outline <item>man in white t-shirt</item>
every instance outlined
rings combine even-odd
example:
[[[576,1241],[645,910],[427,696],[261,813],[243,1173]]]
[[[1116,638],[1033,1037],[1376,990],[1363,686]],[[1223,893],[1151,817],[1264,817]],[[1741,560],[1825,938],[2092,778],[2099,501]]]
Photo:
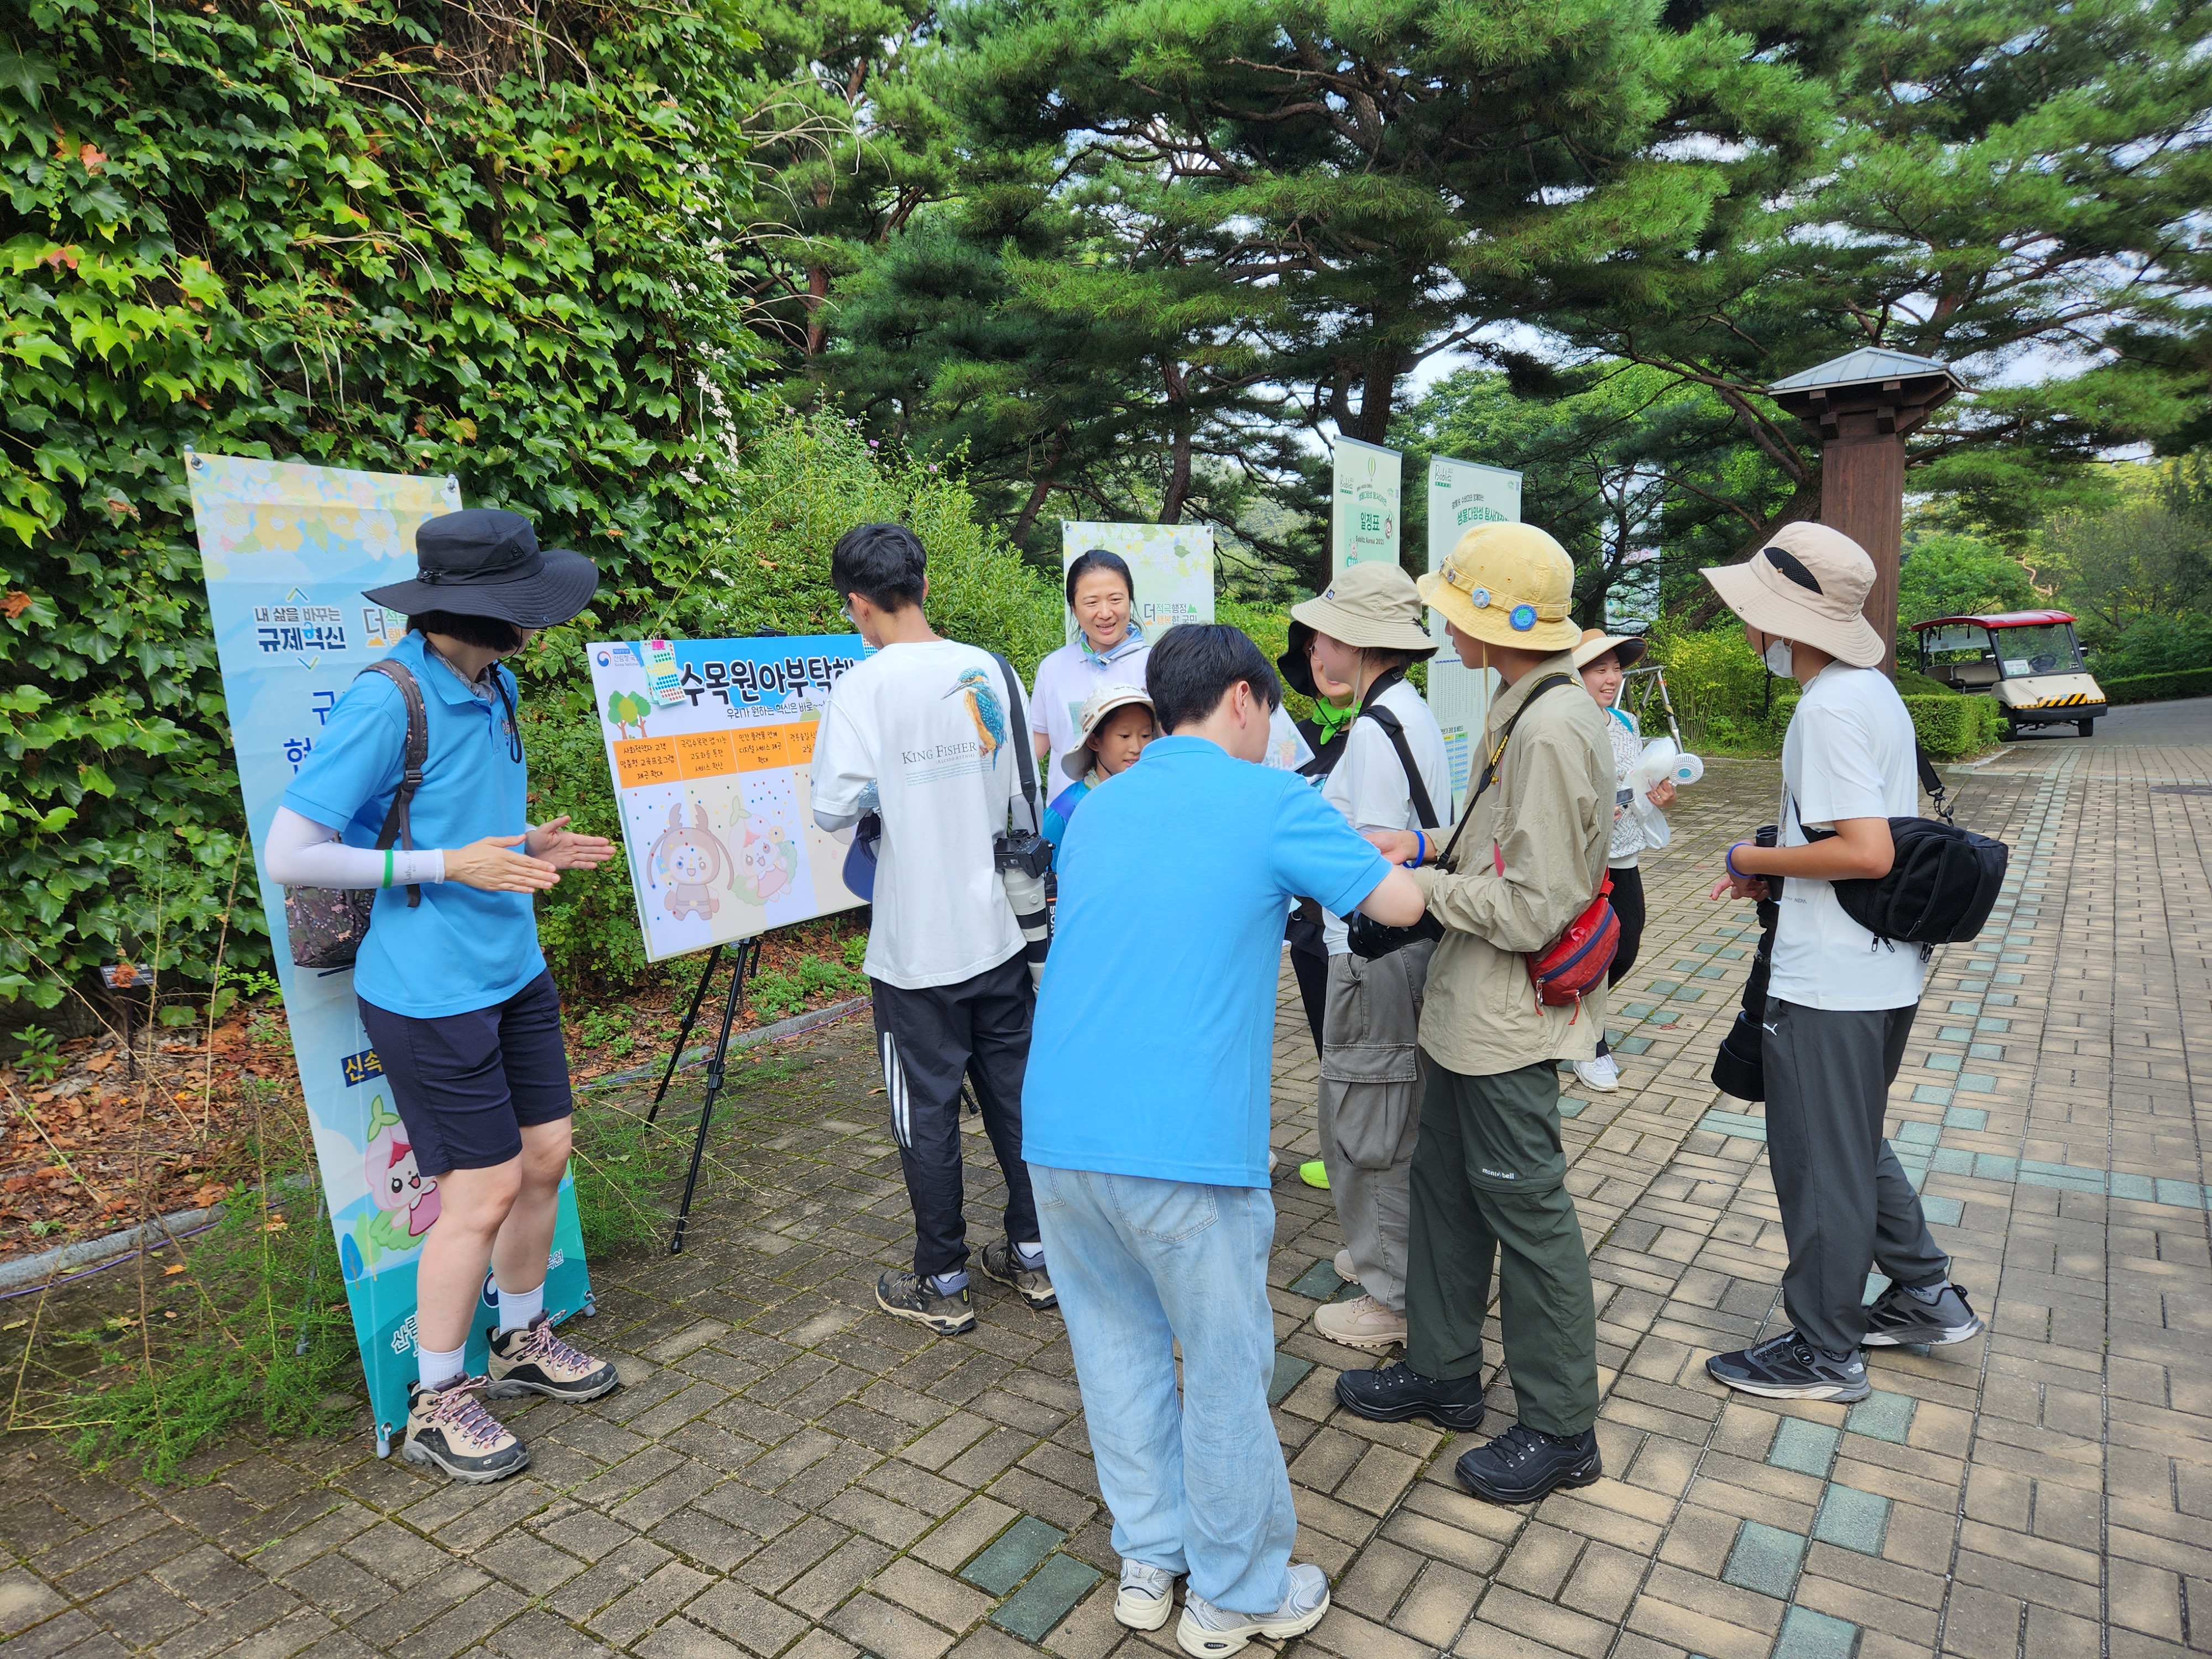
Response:
[[[1419,941],[1370,962],[1351,953],[1346,920],[1323,914],[1328,967],[1317,1109],[1322,1160],[1346,1248],[1339,1261],[1364,1293],[1347,1302],[1325,1304],[1314,1316],[1318,1334],[1344,1346],[1379,1352],[1406,1340],[1405,1280],[1408,1255],[1408,1172],[1419,1135],[1422,1068],[1416,1034],[1433,941]],[[1450,811],[1449,764],[1440,728],[1420,694],[1404,678],[1407,665],[1434,655],[1414,580],[1396,565],[1377,562],[1347,568],[1322,595],[1292,608],[1292,651],[1310,651],[1312,665],[1330,681],[1353,686],[1355,710],[1340,755],[1322,781],[1322,796],[1357,830],[1437,831]]]
[[[1982,1324],[1948,1277],[1949,1260],[1930,1236],[1919,1199],[1882,1133],[1887,1098],[1913,1022],[1924,975],[1921,948],[1879,939],[1850,919],[1836,899],[1835,881],[1883,878],[1895,860],[1888,820],[1917,814],[1917,745],[1910,715],[1881,666],[1885,644],[1862,614],[1875,567],[1858,544],[1826,526],[1787,525],[1749,562],[1702,573],[1745,623],[1751,644],[1775,674],[1796,678],[1805,689],[1784,738],[1779,845],[1735,844],[1713,896],[1765,897],[1772,877],[1780,887],[1762,1045],[1769,1159],[1790,1253],[1782,1290],[1791,1328],[1749,1349],[1710,1358],[1708,1371],[1729,1388],[1769,1397],[1856,1401],[1870,1393],[1860,1346],[1948,1344],[1972,1338]],[[1865,1276],[1877,1265],[1892,1282],[1874,1304],[1863,1306]]]
[[[851,621],[873,651],[836,684],[812,752],[812,794],[816,819],[826,830],[845,830],[872,811],[881,818],[866,970],[870,977],[886,1097],[916,1225],[914,1270],[880,1276],[877,1300],[885,1311],[949,1335],[971,1329],[959,1124],[962,1079],[972,1078],[984,1125],[1006,1181],[1006,1237],[983,1248],[983,1271],[1017,1289],[1032,1308],[1054,1307],[1022,1145],[1021,1096],[1036,998],[1022,931],[998,867],[994,839],[1010,827],[1036,828],[1034,788],[1024,801],[1025,724],[1017,684],[989,652],[936,636],[924,616],[926,553],[906,526],[878,523],[848,532],[833,551],[830,575]]]

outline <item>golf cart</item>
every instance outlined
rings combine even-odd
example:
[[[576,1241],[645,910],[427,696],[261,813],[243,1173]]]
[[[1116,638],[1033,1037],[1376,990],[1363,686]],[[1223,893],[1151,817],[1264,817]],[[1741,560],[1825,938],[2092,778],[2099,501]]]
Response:
[[[1921,672],[1958,690],[1993,694],[2002,708],[2010,739],[2026,727],[2071,723],[2084,738],[2092,733],[2095,719],[2106,711],[2106,697],[2084,665],[2071,615],[2058,611],[2039,610],[1982,615],[1950,616],[1917,623]]]

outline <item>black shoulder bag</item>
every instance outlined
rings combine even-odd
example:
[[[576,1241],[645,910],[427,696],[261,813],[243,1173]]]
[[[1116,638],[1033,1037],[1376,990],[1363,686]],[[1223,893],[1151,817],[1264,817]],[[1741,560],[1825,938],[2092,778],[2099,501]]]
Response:
[[[1419,941],[1441,939],[1446,929],[1432,913],[1425,913],[1418,923],[1394,928],[1357,912],[1347,920],[1348,943],[1353,953],[1370,961]],[[1556,687],[1576,683],[1565,674],[1552,674],[1537,682],[1510,720],[1489,756],[1482,775],[1462,808],[1454,834],[1436,862],[1440,869],[1449,869],[1461,837],[1474,816],[1476,804],[1496,780],[1499,763],[1519,720],[1541,695]],[[1394,719],[1383,726],[1398,745],[1414,790],[1421,792],[1414,802],[1425,821],[1434,818],[1400,732]]]
[[[286,888],[284,903],[289,944],[295,965],[328,971],[352,966],[370,925],[376,889],[330,890],[301,886]],[[428,745],[427,714],[417,681],[405,665],[388,659],[369,665],[362,672],[385,674],[398,687],[405,703],[407,721],[403,775],[375,845],[380,851],[392,848],[396,841],[404,850],[414,851],[410,826],[409,805],[422,783]],[[420,907],[420,884],[408,884],[408,908]]]
[[[1925,950],[1938,945],[1970,941],[1981,933],[2000,892],[2009,860],[2006,844],[1954,825],[1941,780],[1923,750],[1916,743],[1916,759],[1923,785],[1933,799],[1939,817],[1897,817],[1887,819],[1895,852],[1892,869],[1882,878],[1837,880],[1831,884],[1845,914],[1880,939],[1920,945]],[[1812,831],[1797,814],[1808,843],[1834,837],[1835,830]]]

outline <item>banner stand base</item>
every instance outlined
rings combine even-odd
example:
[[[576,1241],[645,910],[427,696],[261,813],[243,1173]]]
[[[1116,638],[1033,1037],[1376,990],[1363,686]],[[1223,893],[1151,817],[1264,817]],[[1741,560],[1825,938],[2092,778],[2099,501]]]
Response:
[[[669,1249],[670,1255],[681,1255],[714,1104],[724,1084],[726,1060],[736,1018],[742,1006],[743,987],[748,975],[758,971],[758,940],[747,938],[735,942],[732,968],[718,1037],[707,1068],[704,1091],[684,1188]],[[717,944],[709,953],[690,1007],[678,1030],[667,1066],[647,1115],[647,1124],[654,1122],[706,996],[710,980],[722,959],[725,947]]]

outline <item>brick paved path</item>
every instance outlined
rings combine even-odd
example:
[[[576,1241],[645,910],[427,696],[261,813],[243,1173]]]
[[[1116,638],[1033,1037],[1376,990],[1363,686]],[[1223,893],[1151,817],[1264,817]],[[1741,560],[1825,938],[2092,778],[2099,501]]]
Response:
[[[1636,1656],[2142,1655],[2212,1650],[2212,1328],[2205,1157],[2212,1079],[2195,1086],[2182,1020],[2212,1013],[2212,702],[2185,744],[2129,744],[2122,719],[2093,744],[2022,743],[1962,778],[1965,816],[2015,844],[2014,878],[1983,942],[1941,953],[1893,1107],[1892,1132],[1992,1334],[1937,1355],[1877,1355],[1875,1395],[1852,1408],[1724,1399],[1701,1360],[1776,1328],[1783,1248],[1756,1111],[1717,1098],[1705,1077],[1747,959],[1747,913],[1703,901],[1717,840],[1771,815],[1772,765],[1721,763],[1685,801],[1674,847],[1650,861],[1651,930],[1613,1014],[1628,1086],[1569,1105],[1571,1177],[1599,1280],[1606,1480],[1525,1511],[1478,1504],[1454,1484],[1455,1437],[1366,1424],[1333,1409],[1333,1376],[1361,1358],[1315,1338],[1306,1316],[1337,1285],[1332,1212],[1294,1173],[1312,1146],[1313,1055],[1287,987],[1278,1042],[1278,1422],[1297,1487],[1301,1553],[1332,1573],[1337,1608],[1298,1650],[1376,1659],[1427,1654]],[[907,1248],[904,1201],[861,1027],[816,1036],[738,1094],[738,1129],[688,1255],[601,1264],[601,1315],[578,1334],[622,1356],[628,1389],[582,1411],[542,1403],[518,1415],[537,1458],[527,1475],[487,1491],[443,1486],[368,1455],[365,1441],[235,1447],[201,1461],[204,1484],[158,1491],[81,1477],[20,1437],[4,1449],[0,1620],[13,1659],[115,1655],[544,1659],[620,1651],[647,1659],[896,1659],[1171,1650],[1171,1637],[1127,1638],[1109,1620],[1111,1556],[1061,1329],[986,1283],[975,1334],[935,1341],[876,1312],[868,1287]],[[980,1135],[971,1168],[977,1243],[995,1229],[995,1181]],[[1492,1388],[1492,1432],[1513,1411],[1504,1376]]]

